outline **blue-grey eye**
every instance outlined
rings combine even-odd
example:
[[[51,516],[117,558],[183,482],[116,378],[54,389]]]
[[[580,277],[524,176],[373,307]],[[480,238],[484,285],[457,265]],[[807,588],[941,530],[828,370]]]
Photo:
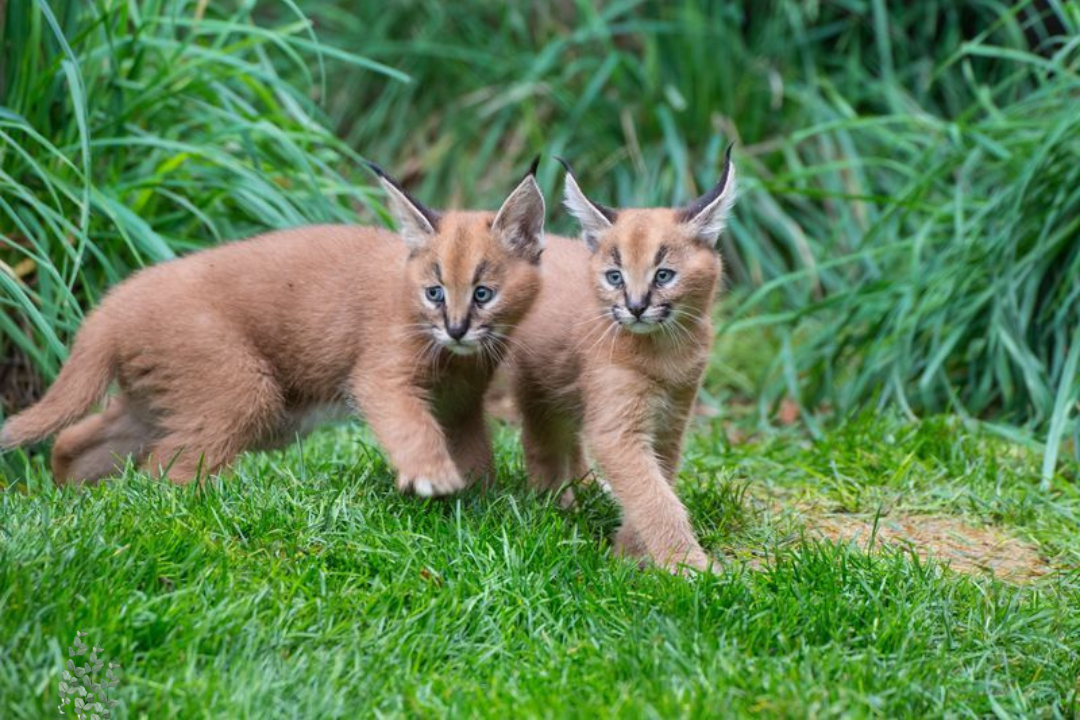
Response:
[[[656,271],[654,278],[655,283],[660,286],[666,285],[673,281],[676,274],[672,269],[662,268]]]
[[[618,270],[608,270],[605,275],[607,282],[614,287],[620,287],[623,283],[623,274]]]
[[[445,292],[443,286],[430,286],[425,289],[426,298],[431,302],[436,303],[443,302],[445,298]]]
[[[475,288],[473,295],[474,300],[477,304],[482,305],[490,301],[494,297],[495,293],[492,288],[485,286],[479,286]]]

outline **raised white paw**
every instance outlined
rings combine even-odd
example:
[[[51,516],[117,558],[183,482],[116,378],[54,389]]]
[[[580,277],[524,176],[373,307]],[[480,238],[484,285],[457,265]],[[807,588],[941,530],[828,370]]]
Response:
[[[418,475],[414,476],[400,475],[398,482],[399,489],[402,493],[415,495],[425,498],[439,497],[452,494],[464,488],[466,483],[460,476],[444,476],[438,478]]]

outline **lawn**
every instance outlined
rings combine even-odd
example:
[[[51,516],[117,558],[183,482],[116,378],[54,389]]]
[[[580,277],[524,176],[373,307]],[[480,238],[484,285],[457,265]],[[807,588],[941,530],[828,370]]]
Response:
[[[79,628],[123,666],[118,717],[350,717],[372,713],[475,716],[660,716],[763,712],[797,717],[969,715],[1069,717],[1080,713],[1080,494],[1072,483],[1039,490],[1039,456],[939,417],[916,423],[868,416],[813,442],[797,430],[731,441],[732,420],[706,417],[697,422],[680,487],[707,548],[725,561],[722,574],[682,579],[612,558],[606,539],[618,520],[616,506],[598,487],[586,488],[580,506],[568,512],[527,490],[514,429],[499,430],[499,487],[442,502],[401,497],[383,457],[360,425],[327,428],[287,452],[245,455],[237,470],[200,490],[162,485],[134,472],[93,490],[53,489],[47,472],[36,470],[0,496],[4,525],[0,540],[0,692],[14,717],[37,718],[58,702],[56,689],[68,645]],[[1024,553],[1032,567],[1010,581],[979,570],[957,572],[928,546],[876,545],[872,549],[817,533],[814,518],[888,525],[926,514],[1011,538],[995,555]]]
[[[361,159],[391,168],[418,198],[435,207],[494,207],[538,154],[551,231],[570,234],[555,154],[569,158],[589,195],[611,206],[681,204],[714,183],[724,147],[734,140],[741,198],[720,244],[727,275],[715,346],[678,484],[703,543],[722,566],[718,574],[680,578],[611,557],[609,542],[619,510],[598,484],[583,485],[571,510],[528,490],[515,426],[496,419],[499,480],[493,490],[433,502],[398,495],[384,455],[360,422],[325,428],[283,452],[244,455],[233,470],[199,488],[164,485],[132,470],[95,488],[56,488],[47,469],[47,446],[0,455],[0,718],[52,717],[75,632],[122,666],[114,717],[594,716],[1080,717],[1080,112],[1080,10],[1075,3],[844,0],[539,2],[282,0],[0,0],[0,420],[33,401],[56,375],[78,326],[107,290],[140,267],[257,232],[315,222],[385,222],[385,207]]]

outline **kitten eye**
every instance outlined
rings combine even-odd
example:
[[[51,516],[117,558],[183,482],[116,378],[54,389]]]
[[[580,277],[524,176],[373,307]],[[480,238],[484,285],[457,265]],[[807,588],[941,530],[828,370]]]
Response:
[[[425,295],[428,300],[434,303],[440,303],[444,301],[445,297],[445,292],[443,286],[430,286],[425,289]]]
[[[666,268],[662,268],[657,270],[654,277],[654,281],[656,285],[661,286],[666,285],[673,281],[676,275],[675,271]]]
[[[495,292],[492,288],[485,286],[479,286],[475,288],[473,295],[474,300],[477,304],[482,305],[490,301],[494,297]]]
[[[608,270],[605,274],[605,278],[610,285],[614,287],[620,287],[623,283],[623,274],[618,270]]]

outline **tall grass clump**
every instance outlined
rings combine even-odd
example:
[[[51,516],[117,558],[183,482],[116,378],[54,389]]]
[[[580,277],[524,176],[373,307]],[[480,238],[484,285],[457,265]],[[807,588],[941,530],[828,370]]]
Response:
[[[370,202],[366,187],[351,175],[353,151],[337,140],[310,99],[310,88],[324,81],[318,69],[326,51],[341,62],[403,82],[405,75],[345,52],[326,50],[316,42],[310,23],[289,0],[281,0],[282,17],[270,25],[255,21],[250,4],[179,0],[22,0],[0,4],[0,269],[0,353],[5,412],[25,402],[59,369],[69,337],[105,289],[142,265],[170,259],[182,251],[267,228],[354,218],[356,209]]]
[[[728,333],[763,334],[775,355],[756,382],[765,413],[785,396],[801,401],[807,418],[827,407],[842,415],[871,403],[894,403],[913,413],[950,410],[1052,433],[1052,443],[1076,427],[1077,275],[1077,125],[1077,6],[1045,1],[1005,3],[764,2],[454,3],[420,0],[376,9],[326,1],[316,10],[324,36],[409,72],[418,82],[396,86],[377,76],[343,70],[327,101],[338,129],[353,145],[415,160],[423,183],[456,188],[465,201],[493,199],[537,149],[571,158],[589,192],[609,204],[664,204],[684,201],[714,182],[725,142],[735,139],[744,188],[724,253],[738,306]],[[551,164],[540,173],[545,190],[557,194],[557,169]],[[362,120],[352,109],[358,98],[367,110]],[[566,219],[555,219],[554,228],[573,231]]]
[[[990,44],[990,34],[1024,18],[1022,4],[1003,13],[985,32],[954,47],[928,69],[933,85],[954,85],[936,101],[882,81],[877,88],[887,102],[879,113],[860,113],[838,98],[828,99],[822,110],[832,116],[794,133],[787,148],[805,169],[800,187],[821,196],[836,230],[822,229],[823,244],[815,266],[795,268],[762,286],[743,306],[734,329],[778,328],[784,341],[772,369],[774,397],[784,392],[812,408],[830,405],[843,411],[869,404],[895,404],[911,414],[947,410],[1000,423],[1015,423],[1046,434],[1045,478],[1051,476],[1060,442],[1070,434],[1078,451],[1080,379],[1080,121],[1073,106],[1080,95],[1080,16],[1059,15],[1064,33],[1023,47],[1024,33],[1012,33],[1017,46]],[[776,313],[752,316],[758,302],[800,286],[812,299]],[[841,177],[815,173],[814,167],[840,167]],[[979,74],[972,68],[993,61]]]

